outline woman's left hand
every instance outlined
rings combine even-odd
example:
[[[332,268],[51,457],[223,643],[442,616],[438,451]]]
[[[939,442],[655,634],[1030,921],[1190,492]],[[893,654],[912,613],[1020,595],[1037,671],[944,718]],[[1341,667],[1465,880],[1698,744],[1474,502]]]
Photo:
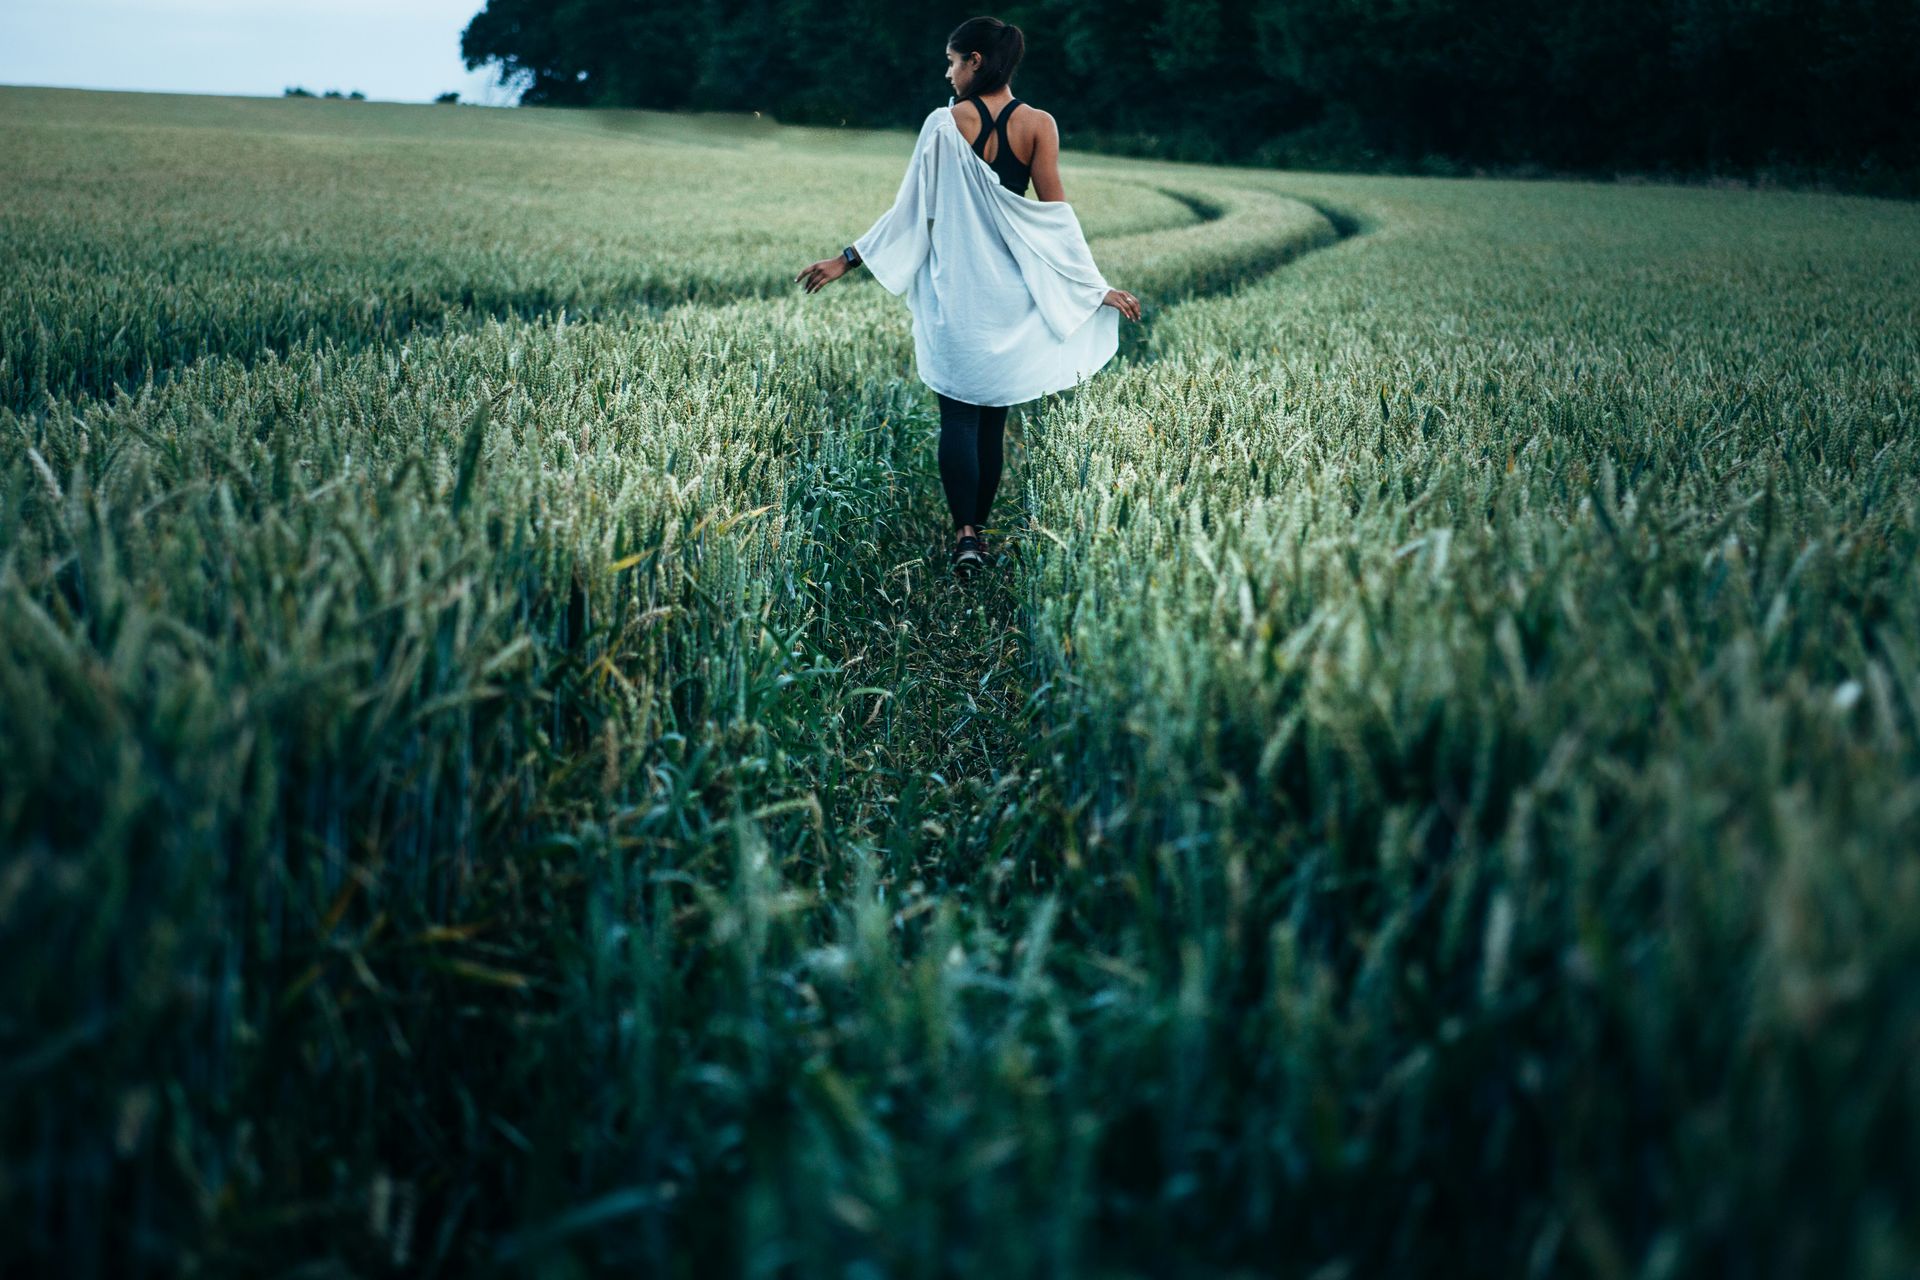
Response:
[[[850,266],[843,257],[836,257],[813,262],[794,279],[803,283],[807,293],[816,292],[826,284],[844,275]]]

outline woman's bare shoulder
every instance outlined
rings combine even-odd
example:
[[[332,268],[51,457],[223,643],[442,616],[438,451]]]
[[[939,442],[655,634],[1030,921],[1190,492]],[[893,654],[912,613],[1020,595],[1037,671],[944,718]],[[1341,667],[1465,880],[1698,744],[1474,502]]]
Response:
[[[984,121],[976,103],[970,99],[961,99],[949,106],[939,109],[947,111],[959,124],[979,126]],[[1057,123],[1051,114],[1024,99],[1019,99],[1022,110],[1012,116],[1010,124],[1017,125],[1022,115],[1028,115],[1057,129]]]
[[[1042,109],[1026,104],[1023,99],[1023,105],[1027,110],[1016,114],[1015,120],[1017,124],[1019,114],[1031,113],[1031,118],[1026,123],[1027,132],[1036,140],[1036,146],[1050,138],[1058,140],[1059,132],[1057,122],[1052,114]]]

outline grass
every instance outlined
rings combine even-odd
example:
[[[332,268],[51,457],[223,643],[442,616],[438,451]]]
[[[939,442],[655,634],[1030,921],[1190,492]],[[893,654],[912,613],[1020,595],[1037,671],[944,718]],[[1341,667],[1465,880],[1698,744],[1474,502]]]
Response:
[[[0,298],[0,486],[0,978],[15,996],[0,1032],[6,1257],[59,1272],[1054,1274],[1905,1274],[1914,1267],[1920,796],[1920,493],[1913,438],[1917,221],[1909,205],[1810,195],[1301,175],[1090,159],[1066,178],[1105,272],[1148,304],[1121,361],[1080,390],[1018,411],[997,577],[963,589],[946,576],[931,398],[913,377],[906,311],[863,278],[807,299],[789,281],[876,215],[897,181],[905,139],[630,113],[466,112],[0,90],[16,183],[0,196],[0,241],[26,269]]]

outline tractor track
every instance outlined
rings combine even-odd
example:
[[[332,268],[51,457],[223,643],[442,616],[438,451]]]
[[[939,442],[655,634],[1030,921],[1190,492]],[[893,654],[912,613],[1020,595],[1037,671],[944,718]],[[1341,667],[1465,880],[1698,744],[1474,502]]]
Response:
[[[1026,433],[1052,397],[1016,409],[1007,422],[1007,468],[989,530],[990,566],[971,581],[957,580],[948,563],[949,519],[937,467],[938,418],[928,396],[893,423],[906,437],[892,453],[887,489],[895,504],[874,526],[883,531],[877,559],[890,567],[866,577],[864,599],[840,606],[845,615],[863,620],[857,632],[830,637],[825,661],[842,665],[845,687],[890,688],[883,705],[849,696],[844,747],[867,765],[854,774],[862,794],[834,808],[855,813],[854,833],[879,845],[911,848],[914,873],[949,879],[935,860],[957,856],[973,866],[1004,851],[1018,836],[1004,821],[1045,785],[1045,762],[1031,758],[1035,721],[1047,691],[1037,680],[1018,586],[1023,559],[1032,554],[1036,530],[1022,504]],[[1346,214],[1313,204],[1333,229],[1333,238],[1285,258],[1268,251],[1256,255],[1248,272],[1182,293],[1168,307],[1147,311],[1110,366],[1152,364],[1151,326],[1181,306],[1263,279],[1308,253],[1366,232],[1367,227]],[[1209,223],[1223,217],[1222,206],[1202,196],[1164,190]],[[893,643],[883,664],[870,657],[890,637]]]

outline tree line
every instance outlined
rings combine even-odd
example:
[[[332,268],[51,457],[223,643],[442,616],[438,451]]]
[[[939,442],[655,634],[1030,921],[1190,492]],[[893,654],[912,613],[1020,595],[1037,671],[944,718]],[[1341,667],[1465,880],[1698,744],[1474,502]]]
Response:
[[[1910,193],[1920,189],[1920,114],[1908,85],[1920,50],[1920,4],[1901,0],[1323,0],[1034,0],[993,12],[1027,33],[1027,54],[1014,78],[1015,93],[1055,111],[1066,146],[1216,163],[1440,173],[1492,170],[1772,176]],[[491,65],[523,83],[526,104],[759,112],[788,123],[911,127],[946,99],[944,37],[972,12],[920,3],[748,0],[489,0],[461,36],[468,68]]]

